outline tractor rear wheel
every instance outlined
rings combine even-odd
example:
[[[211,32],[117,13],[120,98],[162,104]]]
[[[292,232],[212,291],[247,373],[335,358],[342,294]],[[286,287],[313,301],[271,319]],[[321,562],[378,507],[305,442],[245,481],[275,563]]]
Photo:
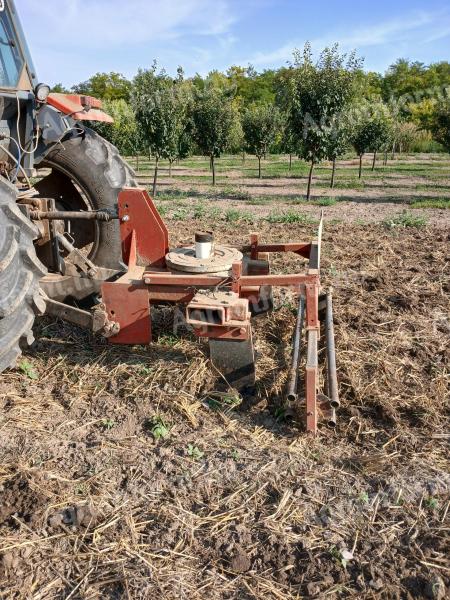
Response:
[[[45,302],[39,288],[39,281],[46,272],[44,265],[37,258],[33,242],[38,233],[35,227],[21,211],[17,203],[17,195],[16,188],[4,180],[0,180],[0,372],[14,366],[23,346],[31,344],[34,340],[32,329],[36,314],[43,314],[45,310]]]
[[[118,149],[92,130],[84,128],[81,135],[64,141],[53,148],[38,167],[38,172],[45,169],[45,176],[33,186],[41,197],[55,199],[57,210],[83,210],[116,209],[119,192],[125,187],[137,187],[137,181],[132,170],[119,154]],[[76,248],[80,250],[98,267],[119,271],[123,270],[119,226],[118,221],[102,222],[73,220],[67,222]],[[80,300],[96,291],[94,281],[83,281],[83,286],[73,282],[74,277],[65,277],[51,274],[41,284],[49,297],[62,300],[69,296]],[[70,256],[66,259],[70,262]]]

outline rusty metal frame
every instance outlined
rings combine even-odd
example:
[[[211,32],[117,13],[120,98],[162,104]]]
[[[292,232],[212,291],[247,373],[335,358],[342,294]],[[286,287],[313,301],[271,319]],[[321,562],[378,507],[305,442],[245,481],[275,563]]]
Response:
[[[244,273],[243,263],[234,263],[229,277],[199,274],[173,273],[166,268],[165,257],[169,249],[168,231],[148,193],[140,188],[129,188],[120,192],[118,202],[123,258],[128,267],[128,272],[114,282],[104,282],[102,289],[103,302],[109,321],[116,322],[120,332],[108,339],[112,344],[147,344],[152,340],[151,328],[150,305],[163,303],[188,304],[199,290],[210,289],[229,290],[236,293],[242,298],[248,297],[250,290],[253,295],[263,287],[290,287],[305,298],[307,343],[307,356],[305,381],[306,411],[306,430],[313,434],[317,434],[318,412],[317,399],[318,377],[318,344],[320,336],[319,305],[321,244],[323,224],[323,214],[316,238],[309,242],[270,244],[261,244],[257,233],[251,233],[249,246],[236,247],[248,255],[251,261],[258,261],[275,252],[292,252],[308,260],[307,268],[303,272],[291,274],[268,274],[268,268],[262,264]],[[198,336],[216,339],[247,340],[251,338],[251,327],[230,322],[229,326],[210,324],[194,330]]]

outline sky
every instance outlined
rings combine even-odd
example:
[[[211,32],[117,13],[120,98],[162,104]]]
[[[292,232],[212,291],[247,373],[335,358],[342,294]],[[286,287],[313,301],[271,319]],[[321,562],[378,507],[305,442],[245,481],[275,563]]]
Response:
[[[155,60],[170,73],[174,74],[178,65],[182,66],[188,77],[198,72],[203,75],[214,69],[225,70],[231,65],[253,65],[258,71],[283,66],[292,58],[292,51],[310,41],[315,52],[337,41],[345,53],[355,49],[364,62],[365,69],[383,72],[398,58],[407,58],[427,63],[450,59],[450,3],[446,0],[376,0],[372,2],[319,0],[44,0],[15,0],[26,33],[39,79],[52,85],[59,82],[69,87],[89,78],[93,73],[115,71],[132,78],[139,67],[149,68]]]

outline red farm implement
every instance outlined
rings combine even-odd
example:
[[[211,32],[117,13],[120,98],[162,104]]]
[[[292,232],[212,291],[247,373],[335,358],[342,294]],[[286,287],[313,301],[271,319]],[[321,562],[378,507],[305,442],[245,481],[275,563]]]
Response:
[[[275,244],[263,244],[257,233],[251,234],[248,245],[241,247],[215,245],[211,232],[197,233],[194,245],[170,249],[168,231],[152,200],[144,189],[128,188],[119,193],[117,214],[92,213],[94,219],[119,219],[123,261],[128,269],[118,279],[103,282],[101,290],[102,302],[90,313],[49,300],[48,312],[91,327],[107,336],[111,344],[149,344],[152,340],[151,306],[165,304],[184,305],[186,321],[198,337],[208,338],[211,360],[229,384],[243,393],[255,385],[255,364],[251,319],[272,310],[272,289],[277,286],[295,291],[299,304],[297,321],[293,337],[292,361],[286,395],[288,402],[304,406],[306,415],[306,431],[316,435],[320,415],[325,415],[329,425],[335,425],[335,409],[339,404],[337,388],[331,296],[320,295],[320,259],[323,222],[321,218],[316,238],[310,241]],[[292,252],[305,259],[305,271],[293,274],[270,274],[270,253]],[[319,380],[318,350],[322,313],[325,317],[328,395],[318,394]],[[303,328],[306,336],[306,361],[303,379],[299,375]],[[300,380],[304,391],[300,398],[298,393]],[[90,212],[84,212],[82,218],[88,219]],[[51,212],[42,217],[52,219]]]

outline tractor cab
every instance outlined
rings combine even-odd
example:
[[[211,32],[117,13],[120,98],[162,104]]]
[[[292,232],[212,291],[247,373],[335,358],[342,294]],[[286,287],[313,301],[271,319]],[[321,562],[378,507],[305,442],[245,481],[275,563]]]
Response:
[[[11,91],[32,91],[38,83],[27,44],[12,0],[0,0],[0,90]]]

